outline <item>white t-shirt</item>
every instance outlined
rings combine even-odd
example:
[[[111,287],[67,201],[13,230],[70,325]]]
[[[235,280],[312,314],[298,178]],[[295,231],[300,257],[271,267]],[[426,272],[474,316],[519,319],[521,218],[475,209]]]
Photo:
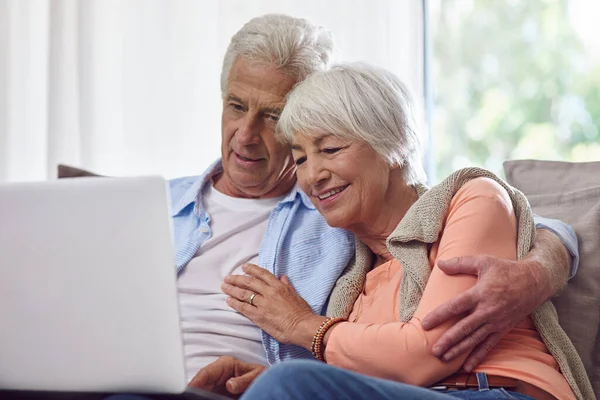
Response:
[[[267,225],[268,217],[281,198],[263,199],[246,199],[230,197],[216,190],[209,181],[203,191],[203,203],[211,219],[210,224],[212,235],[201,247],[194,258],[187,264],[178,279],[178,286],[187,376],[189,382],[200,369],[223,355],[230,355],[247,362],[267,365],[260,329],[244,316],[236,312],[226,304],[227,295],[222,292],[221,287],[224,277],[230,274],[242,274],[241,265],[245,263],[258,263],[258,253]]]

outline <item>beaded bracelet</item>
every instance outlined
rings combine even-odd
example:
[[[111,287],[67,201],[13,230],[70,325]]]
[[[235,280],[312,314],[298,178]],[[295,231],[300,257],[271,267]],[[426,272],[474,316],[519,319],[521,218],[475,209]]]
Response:
[[[313,338],[312,345],[312,353],[315,358],[320,361],[324,361],[323,348],[323,343],[324,337],[327,331],[334,325],[339,322],[346,321],[346,318],[330,318],[328,317],[320,326],[317,330]]]

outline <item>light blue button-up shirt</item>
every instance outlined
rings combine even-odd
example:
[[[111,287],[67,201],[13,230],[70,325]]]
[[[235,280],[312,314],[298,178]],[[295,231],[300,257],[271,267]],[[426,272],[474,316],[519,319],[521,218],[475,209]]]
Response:
[[[296,290],[308,303],[315,313],[324,314],[329,295],[336,281],[354,255],[354,235],[344,230],[329,227],[322,216],[315,208],[308,197],[295,186],[286,197],[280,201],[270,215],[259,252],[259,265],[277,276],[286,275]],[[216,174],[222,171],[221,162],[217,161],[200,176],[175,179],[169,182],[171,199],[176,271],[180,273],[187,264],[195,255],[201,245],[211,237],[210,218],[205,209],[200,195],[205,184]],[[268,362],[272,364],[289,359],[312,358],[311,352],[303,348],[287,344],[281,344],[262,330],[262,339]],[[535,216],[536,227],[550,229],[558,235],[574,257],[571,269],[571,277],[575,274],[578,262],[577,239],[572,229],[560,221],[547,219]]]
[[[559,220],[544,218],[534,214],[534,222],[537,229],[547,229],[555,233],[561,240],[569,252],[572,258],[572,263],[571,263],[569,279],[573,278],[576,274],[579,262],[578,243],[577,237],[571,226]]]
[[[287,196],[280,201],[270,215],[259,252],[259,265],[277,276],[286,275],[295,289],[308,302],[314,313],[324,313],[327,301],[334,284],[354,255],[354,235],[344,230],[329,227],[322,216],[315,208],[308,197],[295,186]],[[181,178],[170,181],[170,194],[171,198],[176,270],[178,274],[194,256],[202,244],[211,237],[210,217],[206,211],[199,195],[211,177],[222,170],[221,162],[216,162],[200,177]],[[263,331],[261,337],[270,365],[287,359],[312,357],[311,353],[305,349],[297,346],[279,343]]]

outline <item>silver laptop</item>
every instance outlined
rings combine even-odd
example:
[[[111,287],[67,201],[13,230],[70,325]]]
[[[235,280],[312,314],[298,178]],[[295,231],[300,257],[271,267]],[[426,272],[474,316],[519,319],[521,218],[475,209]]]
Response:
[[[181,394],[186,388],[171,233],[168,193],[165,180],[158,177],[137,178],[80,178],[45,182],[0,184],[0,390]]]

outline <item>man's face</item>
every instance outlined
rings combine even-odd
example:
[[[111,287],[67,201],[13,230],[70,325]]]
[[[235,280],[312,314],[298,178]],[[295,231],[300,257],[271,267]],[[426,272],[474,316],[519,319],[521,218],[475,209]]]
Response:
[[[289,147],[281,145],[274,136],[276,124],[285,103],[285,97],[297,82],[272,66],[249,63],[242,58],[238,58],[231,68],[223,101],[222,122],[222,157],[224,172],[215,183],[216,188],[227,195],[238,197],[275,197],[288,193],[295,181],[295,169]]]

